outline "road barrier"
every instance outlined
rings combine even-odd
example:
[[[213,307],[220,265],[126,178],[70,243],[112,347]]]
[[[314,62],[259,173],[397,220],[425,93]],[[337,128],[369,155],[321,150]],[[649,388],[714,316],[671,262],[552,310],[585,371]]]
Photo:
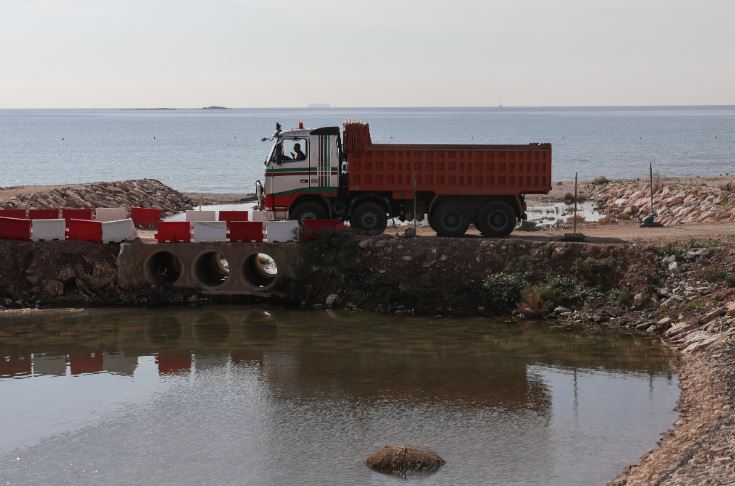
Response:
[[[114,221],[123,220],[128,218],[128,212],[126,208],[120,207],[115,208],[96,208],[95,213],[95,219],[99,221]]]
[[[31,240],[31,233],[32,221],[28,219],[0,217],[0,238],[15,240]]]
[[[265,226],[266,240],[268,243],[293,241],[298,239],[299,221],[291,220],[287,220],[285,221],[266,221]]]
[[[248,211],[244,210],[227,210],[225,211],[219,211],[218,217],[219,221],[226,221],[228,224],[229,229],[229,223],[234,222],[245,222],[249,221],[248,215]]]
[[[71,219],[67,222],[68,226],[68,231],[67,238],[70,240],[89,241],[98,243],[102,243],[102,222],[94,220],[85,220]]]
[[[92,208],[62,208],[62,217],[66,220],[75,219],[90,220],[94,220],[94,212]]]
[[[227,221],[198,221],[192,223],[193,242],[220,242],[227,241]]]
[[[303,222],[303,234],[304,240],[312,240],[318,238],[323,230],[330,230],[335,231],[344,229],[344,224],[328,219],[305,219]]]
[[[34,220],[37,219],[50,220],[59,218],[59,209],[29,209],[28,212],[28,219]]]
[[[131,209],[131,217],[136,227],[149,228],[153,228],[157,227],[161,219],[161,210],[156,208],[145,208],[135,207]]]
[[[274,217],[272,213],[258,210],[253,210],[252,215],[252,220],[255,221],[259,221],[264,222],[268,221],[273,220],[273,216]]]
[[[27,210],[25,209],[7,208],[9,209],[0,209],[0,217],[5,217],[21,219],[27,219]]]
[[[208,211],[190,210],[186,210],[186,221],[189,222],[212,221],[216,221],[216,211]]]
[[[263,241],[263,222],[232,221],[234,222],[230,222],[229,233],[229,240],[232,242],[245,242],[258,243]]]
[[[66,220],[62,219],[34,219],[32,222],[32,240],[37,241],[64,240],[66,239]]]
[[[137,233],[132,219],[123,219],[119,220],[102,222],[102,242],[106,243],[127,241],[131,241],[137,238]]]
[[[165,222],[161,221],[158,226],[158,232],[154,235],[159,243],[168,242],[191,242],[191,222]]]

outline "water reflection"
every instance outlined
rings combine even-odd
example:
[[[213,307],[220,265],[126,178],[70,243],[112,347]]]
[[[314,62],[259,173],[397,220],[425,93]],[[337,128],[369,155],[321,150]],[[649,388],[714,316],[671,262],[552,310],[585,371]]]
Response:
[[[145,447],[127,449],[123,438],[144,434],[155,451],[165,443],[191,443],[191,452],[203,450],[222,469],[216,478],[207,466],[192,470],[189,462],[170,457],[180,470],[153,475],[141,465],[132,478],[170,482],[199,480],[235,482],[235,472],[246,463],[269,479],[257,484],[276,484],[309,477],[305,482],[382,482],[361,468],[363,454],[391,440],[421,441],[439,448],[450,461],[444,474],[461,482],[477,482],[492,473],[500,481],[546,481],[568,476],[604,480],[650,447],[671,419],[676,392],[667,351],[650,339],[610,333],[580,334],[531,323],[507,323],[482,319],[397,318],[366,313],[315,313],[232,307],[200,310],[92,311],[77,312],[45,311],[24,315],[9,313],[0,317],[0,394],[5,397],[5,408],[0,411],[0,428],[10,431],[0,440],[0,472],[4,452],[36,444],[34,455],[48,452],[51,464],[60,453],[53,437],[61,433],[83,434],[104,422],[122,438],[120,454],[137,457]],[[337,456],[346,469],[311,477],[309,461],[333,461]],[[311,458],[277,474],[279,462],[297,457]],[[581,472],[578,457],[566,457],[564,450],[580,456],[596,451]],[[607,436],[622,426],[628,430],[619,440]],[[229,437],[222,447],[211,442],[211,437]],[[64,449],[65,460],[73,463],[76,452]],[[12,463],[17,478],[28,471]],[[91,445],[87,454],[105,462]],[[606,450],[617,448],[626,451],[615,456]],[[124,472],[108,463],[110,474]]]

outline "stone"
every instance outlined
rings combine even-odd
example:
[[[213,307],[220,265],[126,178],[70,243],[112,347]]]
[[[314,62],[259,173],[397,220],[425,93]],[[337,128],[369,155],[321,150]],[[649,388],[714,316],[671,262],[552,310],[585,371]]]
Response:
[[[635,295],[633,301],[635,305],[640,305],[644,302],[645,298],[643,294],[642,293],[638,293],[636,294]]]
[[[73,281],[76,277],[76,273],[74,269],[70,266],[66,264],[58,273],[57,278],[63,282],[66,283]]]
[[[558,306],[552,311],[556,314],[568,313],[572,311],[571,310],[563,306]]]
[[[45,293],[52,297],[56,297],[64,295],[64,287],[63,283],[57,280],[48,280],[43,283],[43,289]]]
[[[338,294],[332,293],[327,296],[325,302],[326,307],[329,309],[333,308],[335,304],[339,302],[340,298]]]
[[[661,319],[655,324],[659,327],[662,327],[667,326],[671,323],[672,319],[669,317],[665,317]]]
[[[402,257],[402,260],[407,261],[411,261],[412,259],[413,258],[409,255],[406,255]]]
[[[385,447],[374,452],[366,460],[366,464],[372,470],[387,474],[396,474],[405,475],[406,473],[423,474],[433,473],[446,463],[436,452],[424,447],[408,445],[386,445]]]
[[[414,227],[410,226],[404,231],[403,236],[406,238],[411,238],[416,237],[416,230]]]
[[[668,264],[668,270],[672,273],[677,273],[679,269],[678,267],[678,263],[675,261]]]
[[[367,239],[360,241],[358,244],[359,247],[363,249],[367,248],[371,246],[372,242],[370,239]]]
[[[373,246],[376,248],[381,248],[387,245],[388,240],[384,239],[379,239],[375,241]]]
[[[674,325],[670,328],[664,333],[666,337],[673,339],[681,336],[696,328],[698,324],[691,322],[684,321],[678,323]]]
[[[730,301],[725,305],[726,313],[729,316],[735,316],[735,301]]]
[[[700,324],[704,324],[708,323],[714,319],[718,317],[724,316],[727,312],[725,308],[718,308],[708,313],[703,317],[699,320]]]

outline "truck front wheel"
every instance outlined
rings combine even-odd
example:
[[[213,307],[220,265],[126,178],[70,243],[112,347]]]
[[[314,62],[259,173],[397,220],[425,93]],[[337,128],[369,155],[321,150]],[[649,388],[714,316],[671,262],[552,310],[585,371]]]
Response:
[[[462,236],[468,228],[470,223],[468,214],[464,207],[460,204],[455,202],[445,202],[433,211],[430,217],[430,225],[437,234],[437,236],[450,237]]]
[[[328,216],[326,209],[319,203],[315,201],[305,201],[296,204],[289,212],[290,219],[294,220],[298,220],[301,225],[304,219],[326,219]]]
[[[351,227],[357,232],[363,234],[376,235],[381,234],[385,231],[387,224],[387,220],[386,211],[378,204],[371,202],[362,202],[351,213],[349,219]]]
[[[516,224],[516,214],[512,207],[507,203],[502,201],[494,201],[483,206],[479,212],[477,224],[480,231],[484,236],[495,237],[504,237],[510,235]]]

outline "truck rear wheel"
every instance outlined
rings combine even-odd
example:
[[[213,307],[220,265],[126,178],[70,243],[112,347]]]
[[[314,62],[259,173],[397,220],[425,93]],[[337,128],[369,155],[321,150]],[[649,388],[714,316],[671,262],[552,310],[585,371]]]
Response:
[[[350,224],[354,231],[363,234],[376,235],[381,234],[385,231],[387,224],[387,220],[386,211],[379,205],[373,202],[364,202],[359,204],[352,212],[349,218]]]
[[[460,204],[455,202],[445,202],[433,211],[430,217],[430,225],[437,234],[437,236],[452,237],[462,236],[468,228],[470,223],[468,214],[464,207]]]
[[[504,237],[510,235],[516,224],[516,214],[512,207],[507,203],[503,201],[494,201],[484,205],[479,212],[477,224],[480,231],[484,236],[495,237]]]
[[[289,212],[290,219],[297,220],[302,223],[304,219],[325,219],[329,217],[326,210],[322,205],[315,201],[304,201],[296,204]]]

